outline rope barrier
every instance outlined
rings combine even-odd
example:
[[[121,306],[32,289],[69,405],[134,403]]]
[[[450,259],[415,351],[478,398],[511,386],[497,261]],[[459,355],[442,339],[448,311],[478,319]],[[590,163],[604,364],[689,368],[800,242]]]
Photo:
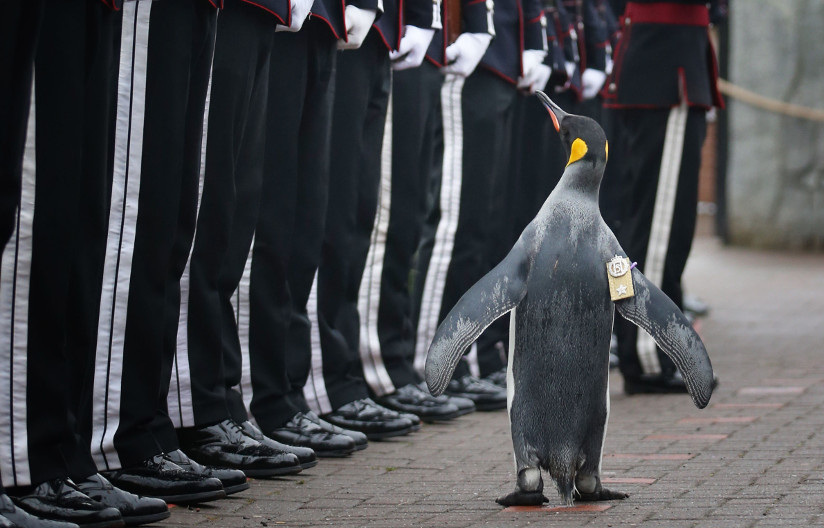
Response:
[[[726,95],[755,107],[772,112],[794,117],[813,121],[824,122],[824,110],[815,109],[781,101],[760,95],[733,84],[728,81],[718,78],[718,84],[719,90]]]

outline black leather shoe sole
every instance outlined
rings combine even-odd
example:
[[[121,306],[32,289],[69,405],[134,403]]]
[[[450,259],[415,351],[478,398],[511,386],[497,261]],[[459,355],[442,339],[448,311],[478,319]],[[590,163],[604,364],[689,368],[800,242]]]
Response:
[[[151,514],[128,516],[122,516],[126,526],[136,526],[160,521],[169,518],[172,512],[168,511]]]
[[[249,478],[267,478],[272,477],[294,475],[300,473],[302,469],[302,465],[298,465],[281,468],[263,469],[241,469]]]
[[[207,491],[173,495],[168,495],[164,496],[160,495],[151,495],[153,496],[162,499],[168,503],[166,504],[176,504],[183,505],[204,503],[226,498],[225,490],[221,489],[214,491]]]

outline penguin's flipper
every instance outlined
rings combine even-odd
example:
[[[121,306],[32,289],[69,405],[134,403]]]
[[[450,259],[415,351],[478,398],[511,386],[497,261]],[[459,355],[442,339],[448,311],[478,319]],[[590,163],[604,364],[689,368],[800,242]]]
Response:
[[[504,260],[477,282],[462,296],[437,329],[427,355],[425,367],[425,378],[430,392],[435,396],[443,393],[460,359],[467,348],[479,337],[482,332],[498,318],[513,309],[524,298],[526,291],[526,281],[529,271],[529,262],[523,240],[519,240]]]
[[[709,403],[713,388],[713,371],[705,346],[689,321],[670,298],[636,269],[632,269],[632,277],[635,296],[618,301],[614,304],[621,315],[648,333],[662,350],[671,358],[683,376],[688,390],[697,408],[704,408]]]

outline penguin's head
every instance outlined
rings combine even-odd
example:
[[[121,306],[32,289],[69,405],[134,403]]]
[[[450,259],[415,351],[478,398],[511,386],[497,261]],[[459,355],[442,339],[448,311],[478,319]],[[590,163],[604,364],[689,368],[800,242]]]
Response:
[[[605,134],[601,126],[594,120],[590,118],[565,112],[544,93],[540,91],[535,92],[546,108],[560,137],[568,156],[567,167],[574,164],[591,165],[590,169],[596,169],[600,180],[600,175],[606,163],[608,155],[608,145]]]

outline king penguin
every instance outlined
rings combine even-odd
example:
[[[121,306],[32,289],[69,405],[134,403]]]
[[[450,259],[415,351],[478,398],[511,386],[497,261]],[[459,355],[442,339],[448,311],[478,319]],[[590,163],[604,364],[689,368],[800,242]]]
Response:
[[[564,502],[622,499],[628,496],[601,486],[601,459],[609,411],[609,346],[615,307],[619,314],[648,333],[681,371],[695,406],[706,407],[713,391],[713,370],[703,342],[675,303],[633,266],[601,216],[598,204],[598,193],[609,151],[604,131],[593,119],[566,113],[540,90],[538,94],[557,130],[569,159],[561,179],[506,257],[464,294],[436,331],[427,356],[424,375],[431,394],[441,395],[463,353],[494,320],[510,311],[510,340],[507,376],[508,410],[517,476],[515,491],[496,500],[501,505],[539,505],[549,500],[543,495],[542,468],[552,477]]]

